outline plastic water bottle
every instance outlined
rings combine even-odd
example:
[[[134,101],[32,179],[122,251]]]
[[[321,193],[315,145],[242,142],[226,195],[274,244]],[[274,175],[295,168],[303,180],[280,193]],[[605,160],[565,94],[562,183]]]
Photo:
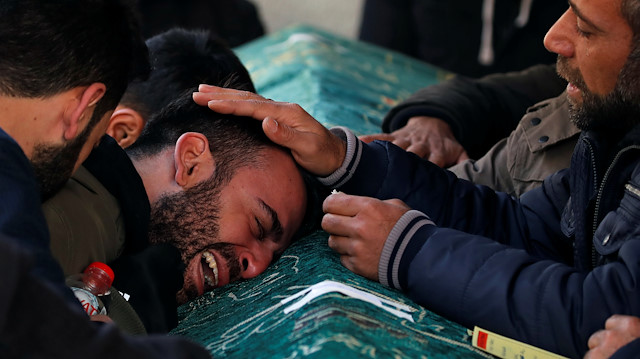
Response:
[[[105,305],[110,293],[110,289],[114,279],[114,274],[112,269],[106,264],[99,262],[94,262],[87,267],[83,273],[69,276],[66,280],[66,285],[70,287],[89,316],[99,314],[106,315],[107,311]]]

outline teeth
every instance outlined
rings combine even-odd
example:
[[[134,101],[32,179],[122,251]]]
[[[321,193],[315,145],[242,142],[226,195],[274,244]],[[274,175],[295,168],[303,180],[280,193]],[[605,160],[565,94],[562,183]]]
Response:
[[[212,269],[215,278],[211,278],[207,275],[205,275],[205,279],[210,286],[217,286],[218,282],[219,283],[217,262],[216,262],[214,257],[210,252],[206,251],[202,254],[210,269]]]

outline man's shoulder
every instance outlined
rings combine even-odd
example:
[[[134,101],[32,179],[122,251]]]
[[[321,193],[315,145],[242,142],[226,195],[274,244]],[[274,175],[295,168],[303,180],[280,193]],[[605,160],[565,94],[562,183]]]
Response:
[[[2,165],[5,169],[10,166],[18,165],[22,167],[26,165],[30,168],[28,160],[21,148],[15,140],[0,127],[0,158]]]
[[[101,261],[106,262],[114,259],[121,253],[125,240],[124,222],[119,203],[99,181],[81,166],[67,183],[57,194],[41,206],[45,216],[51,237],[50,245],[54,256],[59,262],[67,274],[79,272],[91,261]],[[75,248],[71,252],[68,248]]]
[[[11,197],[20,196],[15,192],[19,189],[23,189],[20,195],[37,198],[37,202],[39,202],[39,191],[34,172],[29,160],[24,153],[21,148],[15,140],[0,128],[0,164],[0,189],[13,192]]]
[[[535,152],[547,149],[564,141],[570,140],[574,144],[580,131],[570,119],[569,110],[569,105],[566,98],[566,94],[563,94],[557,97],[540,102],[530,107],[520,121],[516,130],[511,136],[522,137],[517,140],[527,144],[531,152]]]

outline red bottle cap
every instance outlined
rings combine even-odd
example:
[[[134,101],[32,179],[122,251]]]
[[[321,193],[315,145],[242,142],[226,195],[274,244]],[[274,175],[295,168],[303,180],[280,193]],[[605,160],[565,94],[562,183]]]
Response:
[[[109,286],[113,281],[115,276],[113,271],[109,266],[104,263],[100,262],[92,262],[85,270],[86,273],[90,268],[97,268],[104,271],[104,272],[109,276],[110,280]]]

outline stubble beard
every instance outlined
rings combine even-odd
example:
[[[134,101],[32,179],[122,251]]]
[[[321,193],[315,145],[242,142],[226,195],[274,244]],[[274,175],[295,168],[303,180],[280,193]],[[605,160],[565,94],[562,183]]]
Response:
[[[194,257],[206,249],[214,250],[223,257],[228,267],[230,280],[234,280],[240,277],[240,263],[231,244],[220,242],[219,233],[219,213],[220,207],[219,200],[220,192],[225,185],[214,174],[212,178],[191,188],[186,191],[161,197],[152,207],[149,229],[149,237],[150,243],[168,243],[173,245],[179,250],[184,265],[187,266]],[[195,288],[192,277],[183,273],[184,281],[182,289],[177,294],[178,303],[184,303],[198,294],[186,289]]]
[[[570,119],[577,127],[583,131],[593,130],[603,132],[612,132],[623,133],[631,129],[640,122],[640,97],[636,97],[640,92],[637,85],[632,85],[629,81],[635,78],[640,80],[640,73],[637,69],[639,61],[635,61],[630,58],[621,70],[614,89],[608,95],[598,95],[589,90],[579,69],[570,67],[565,57],[558,56],[557,65],[557,70],[560,75],[579,89],[583,100],[579,104],[568,96]]]
[[[40,188],[41,201],[43,202],[52,197],[63,187],[71,176],[81,151],[89,136],[91,129],[88,125],[81,134],[70,142],[64,145],[58,146],[43,144],[36,145],[30,162],[31,162],[36,178]]]

